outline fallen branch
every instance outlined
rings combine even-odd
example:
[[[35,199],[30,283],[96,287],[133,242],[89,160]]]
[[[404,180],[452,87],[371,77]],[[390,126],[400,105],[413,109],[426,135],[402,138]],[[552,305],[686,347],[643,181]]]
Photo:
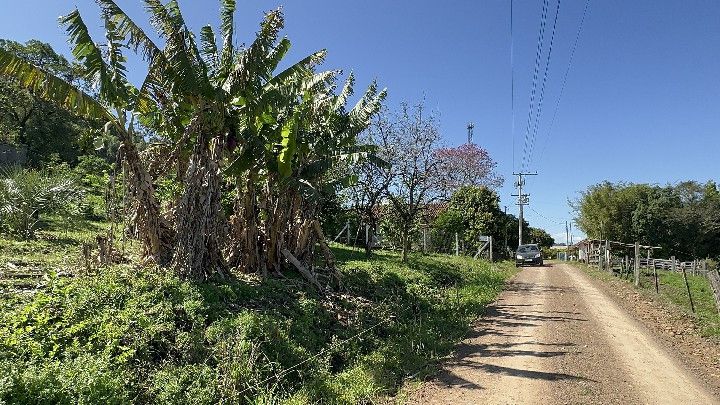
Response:
[[[299,271],[303,277],[304,277],[312,284],[321,292],[323,292],[323,288],[317,280],[300,262],[290,251],[286,249],[282,249],[281,251],[288,261],[290,261]]]

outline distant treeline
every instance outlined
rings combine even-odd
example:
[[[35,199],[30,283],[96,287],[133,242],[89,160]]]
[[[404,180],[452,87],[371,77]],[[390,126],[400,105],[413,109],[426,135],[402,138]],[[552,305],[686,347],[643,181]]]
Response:
[[[703,184],[693,181],[688,181],[666,186],[604,182],[590,187],[572,205],[576,212],[576,223],[589,237],[606,239],[629,243],[638,242],[663,248],[654,254],[658,257],[675,256],[682,259],[703,258],[708,257],[717,258],[720,254],[720,193],[714,181]]]

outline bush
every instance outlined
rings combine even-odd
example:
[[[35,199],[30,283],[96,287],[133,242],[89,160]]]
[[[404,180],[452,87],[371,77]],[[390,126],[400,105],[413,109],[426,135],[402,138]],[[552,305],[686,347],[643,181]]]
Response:
[[[108,189],[109,175],[111,168],[110,164],[102,158],[91,155],[87,155],[78,157],[78,164],[72,171],[82,186],[84,193],[83,199],[79,203],[79,210],[82,216],[87,219],[102,219],[106,217],[107,208],[106,205],[106,193]]]
[[[82,198],[82,192],[75,179],[63,173],[54,174],[47,170],[36,170],[13,168],[0,174],[0,225],[5,227],[4,231],[9,232],[13,235],[25,239],[30,239],[34,237],[37,230],[41,225],[42,216],[49,214],[61,214],[72,215],[77,202]]]

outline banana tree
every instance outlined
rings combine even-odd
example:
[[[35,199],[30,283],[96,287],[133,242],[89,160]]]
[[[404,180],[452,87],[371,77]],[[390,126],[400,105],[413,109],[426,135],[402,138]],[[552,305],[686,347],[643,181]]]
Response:
[[[283,209],[289,200],[302,207],[307,201],[296,191],[318,179],[305,168],[319,165],[320,160],[359,153],[353,140],[384,95],[373,87],[352,112],[345,113],[344,106],[352,87],[350,81],[343,92],[334,97],[334,72],[314,74],[314,66],[324,58],[324,50],[311,55],[278,73],[274,73],[291,45],[287,39],[278,38],[284,22],[280,10],[267,13],[254,41],[247,48],[234,48],[234,0],[221,0],[220,42],[211,26],[202,27],[198,41],[186,25],[177,1],[143,0],[156,34],[165,42],[161,48],[113,0],[98,0],[107,43],[101,46],[94,43],[78,10],[60,19],[73,45],[73,55],[84,67],[86,78],[96,83],[97,99],[11,54],[0,51],[0,74],[11,77],[43,98],[57,102],[82,116],[106,122],[105,129],[122,140],[122,154],[130,170],[129,184],[135,210],[134,220],[147,257],[160,264],[173,266],[184,277],[203,279],[225,274],[229,263],[250,270],[279,269],[278,250],[295,247],[288,243],[287,228],[267,220],[271,214]],[[166,153],[145,163],[134,142],[138,124],[155,133]],[[147,75],[138,88],[127,81],[124,50],[130,49],[147,62]],[[160,177],[173,177],[182,190],[170,204],[161,209],[153,184]],[[221,205],[223,188],[235,193],[237,211],[232,213],[230,227]],[[292,198],[282,192],[295,190]]]
[[[377,112],[386,93],[372,84],[352,110],[348,111],[346,104],[353,91],[354,79],[351,74],[339,94],[334,94],[338,72],[330,71],[317,73],[311,66],[288,75],[284,72],[273,77],[253,94],[239,97],[233,100],[243,114],[238,126],[256,142],[245,142],[226,172],[237,179],[238,197],[231,220],[232,230],[235,236],[230,255],[233,264],[246,269],[279,270],[283,262],[286,249],[302,262],[311,264],[316,243],[324,241],[317,218],[322,195],[337,193],[339,187],[352,180],[347,174],[341,175],[332,171],[343,161],[370,158],[375,150],[370,146],[357,144],[357,135],[367,127],[371,115]],[[328,250],[324,249],[326,262],[332,263]],[[314,58],[320,58],[323,54],[315,54]]]

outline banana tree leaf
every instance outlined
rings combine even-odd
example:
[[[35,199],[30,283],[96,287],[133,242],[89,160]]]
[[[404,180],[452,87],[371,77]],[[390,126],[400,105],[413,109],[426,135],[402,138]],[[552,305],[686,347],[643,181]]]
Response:
[[[278,170],[282,178],[288,178],[292,173],[292,161],[297,148],[297,126],[295,116],[284,124],[281,133],[282,140],[281,143],[281,150],[278,156]]]

